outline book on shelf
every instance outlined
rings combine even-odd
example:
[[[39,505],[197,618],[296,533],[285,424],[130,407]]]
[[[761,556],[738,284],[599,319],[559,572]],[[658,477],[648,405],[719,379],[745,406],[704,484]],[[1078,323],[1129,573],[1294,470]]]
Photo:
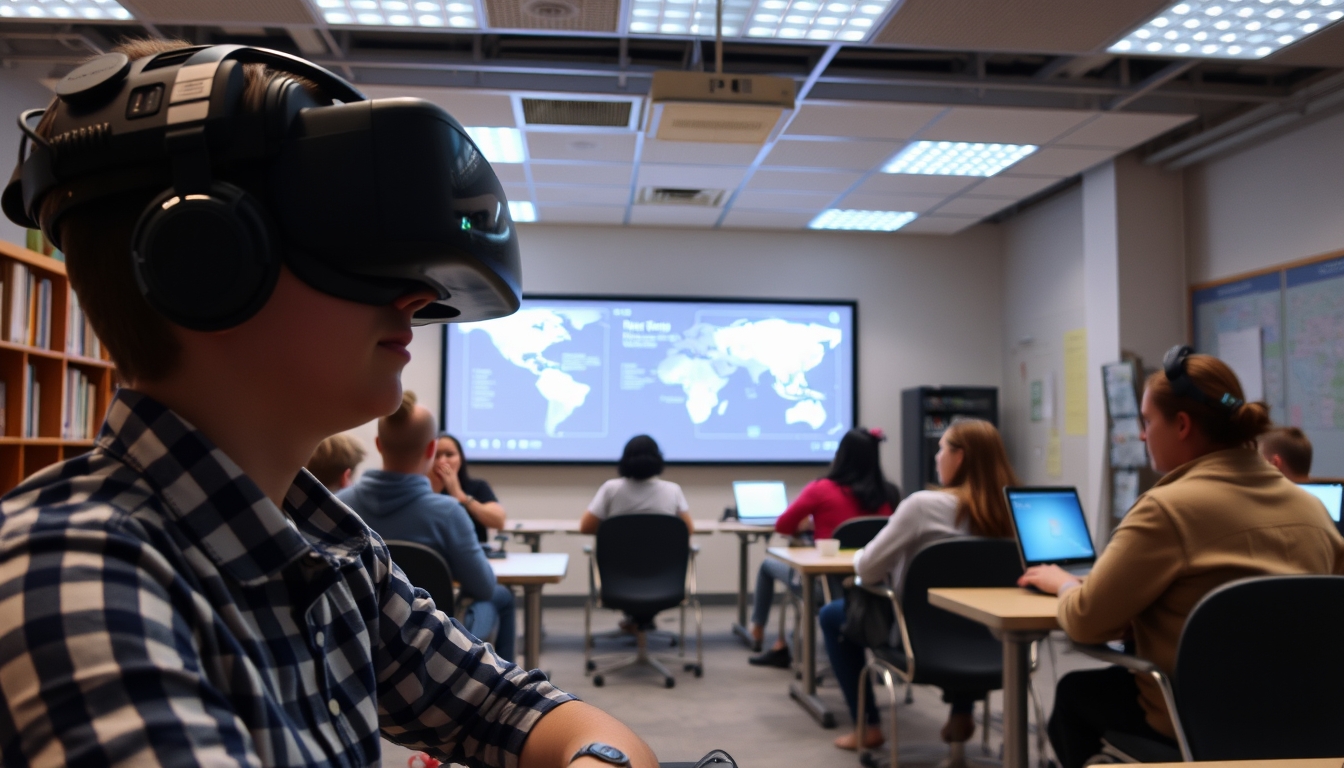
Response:
[[[101,345],[79,303],[78,296],[71,292],[68,313],[66,347],[67,353],[95,359],[100,358],[102,354]]]
[[[85,372],[71,367],[67,372],[65,399],[63,406],[63,416],[62,437],[71,440],[87,440],[93,438],[96,428],[96,384]]]
[[[6,342],[24,344],[45,349],[51,349],[53,282],[47,278],[39,278],[25,265],[15,260],[7,264],[0,279],[3,283],[3,337]]]
[[[30,438],[38,437],[40,424],[40,382],[37,381],[36,366],[30,362],[27,366],[26,391],[26,411],[24,417],[24,425],[23,436]]]
[[[7,383],[0,379],[0,435],[6,435],[8,430],[7,411],[8,400]]]

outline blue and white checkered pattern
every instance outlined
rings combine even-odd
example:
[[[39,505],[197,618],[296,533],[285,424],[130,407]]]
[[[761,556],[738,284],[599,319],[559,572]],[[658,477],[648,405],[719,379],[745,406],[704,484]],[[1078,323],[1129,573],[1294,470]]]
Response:
[[[516,766],[526,737],[544,713],[573,697],[554,688],[539,671],[528,672],[504,660],[443,613],[393,565],[383,541],[310,475],[300,471],[280,510],[209,440],[159,402],[124,389],[115,397],[94,451],[31,477],[0,501],[0,763],[6,766],[375,766],[380,764],[379,734],[442,759],[474,766]]]

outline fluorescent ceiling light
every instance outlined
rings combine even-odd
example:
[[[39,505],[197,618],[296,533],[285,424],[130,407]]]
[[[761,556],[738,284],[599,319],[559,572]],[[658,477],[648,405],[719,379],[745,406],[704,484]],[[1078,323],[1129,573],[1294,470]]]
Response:
[[[470,0],[314,0],[320,14],[328,25],[442,28],[456,28],[463,29],[480,28],[476,4]]]
[[[1109,48],[1109,52],[1191,57],[1260,59],[1344,18],[1344,0],[1182,0],[1133,31]]]
[[[843,209],[829,209],[822,212],[809,223],[808,228],[822,230],[896,231],[917,217],[917,213],[911,212],[854,210]]]
[[[0,0],[0,18],[13,19],[29,18],[33,19],[106,20],[131,20],[133,15],[114,0]]]
[[[740,37],[858,41],[866,39],[890,4],[892,0],[724,0],[723,34],[728,37]],[[689,36],[709,36],[715,33],[716,0],[629,0],[628,32],[635,34],[663,34]]]
[[[992,176],[1036,151],[1038,147],[1034,145],[937,141],[918,141],[908,146],[893,158],[882,170],[887,173],[966,176]]]
[[[536,212],[535,207],[531,201],[510,201],[508,204],[511,218],[515,222],[536,222]]]
[[[466,127],[465,130],[489,162],[494,163],[520,163],[524,161],[524,155],[521,131],[515,128],[485,127]]]

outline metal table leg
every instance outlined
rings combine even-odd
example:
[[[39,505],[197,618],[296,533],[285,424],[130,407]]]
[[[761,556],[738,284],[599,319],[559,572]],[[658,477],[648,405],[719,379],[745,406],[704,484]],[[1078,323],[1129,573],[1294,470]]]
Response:
[[[816,663],[815,648],[816,644],[815,587],[815,578],[802,573],[803,633],[802,639],[803,671],[804,678],[801,687],[797,681],[790,685],[790,695],[796,700],[825,728],[835,727],[836,723],[835,715],[816,695]]]
[[[523,664],[524,668],[531,670],[539,667],[539,663],[541,640],[541,600],[542,584],[526,584],[524,588],[524,645]]]
[[[1045,636],[1044,632],[1003,632],[1001,637],[1003,648],[1003,741],[1004,749],[1003,768],[1025,768],[1029,765],[1028,744],[1028,690],[1030,671],[1030,643]]]
[[[743,640],[748,647],[754,647],[755,642],[747,626],[748,618],[748,584],[749,544],[758,534],[741,531],[737,532],[739,540],[739,564],[737,604],[738,619],[732,628],[733,633]]]

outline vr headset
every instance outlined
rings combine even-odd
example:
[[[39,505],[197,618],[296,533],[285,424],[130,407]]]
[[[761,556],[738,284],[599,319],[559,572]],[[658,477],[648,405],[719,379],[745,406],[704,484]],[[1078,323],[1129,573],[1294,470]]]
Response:
[[[131,261],[140,290],[154,308],[177,325],[204,331],[231,328],[253,316],[271,295],[282,264],[310,286],[328,295],[372,305],[385,305],[416,290],[433,290],[436,300],[414,314],[413,324],[474,321],[509,315],[519,308],[521,284],[517,238],[504,192],[492,168],[453,116],[427,101],[408,98],[368,100],[347,81],[318,66],[279,51],[224,44],[184,48],[131,61],[123,53],[108,53],[83,64],[59,82],[45,138],[33,129],[44,109],[23,112],[19,164],[0,201],[10,221],[41,230],[59,248],[59,222],[70,211],[133,193],[157,193],[134,226]],[[266,83],[263,109],[243,110],[244,64],[262,64],[278,72]],[[247,189],[216,177],[217,169],[246,182]],[[315,98],[295,76],[317,85],[325,99]]]

